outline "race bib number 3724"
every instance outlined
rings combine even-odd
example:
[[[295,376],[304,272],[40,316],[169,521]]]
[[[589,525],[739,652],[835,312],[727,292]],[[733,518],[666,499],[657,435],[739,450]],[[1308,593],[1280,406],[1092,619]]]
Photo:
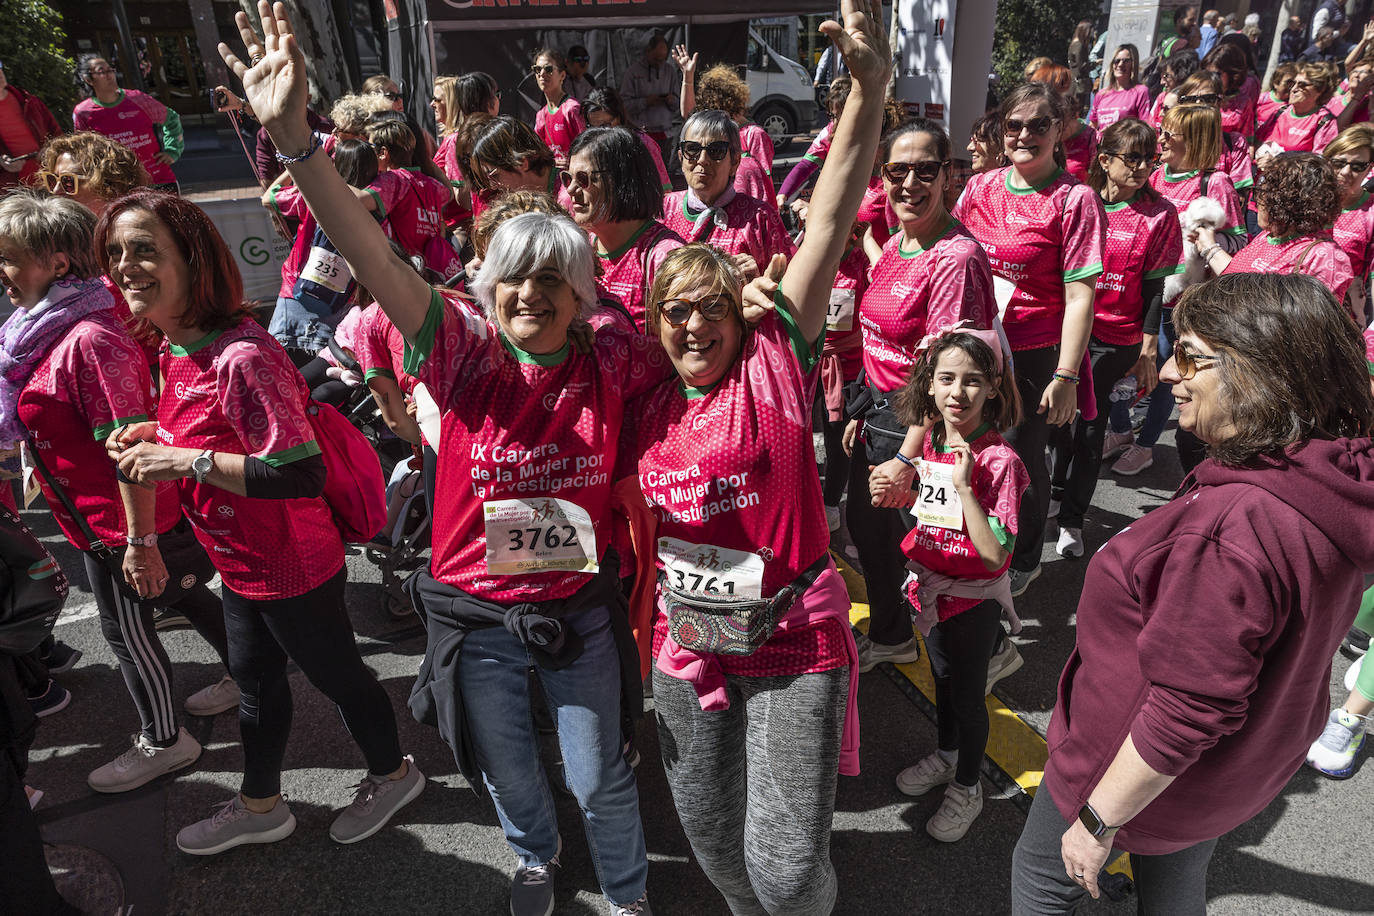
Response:
[[[486,542],[486,564],[488,573],[495,575],[522,575],[556,570],[595,573],[599,570],[593,524],[588,511],[574,503],[550,497],[539,497],[526,500],[512,499],[484,502],[483,509]]]

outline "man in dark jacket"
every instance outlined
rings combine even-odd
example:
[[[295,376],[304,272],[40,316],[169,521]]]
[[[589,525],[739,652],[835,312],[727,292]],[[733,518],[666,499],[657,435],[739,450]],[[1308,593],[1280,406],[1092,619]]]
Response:
[[[1299,16],[1294,15],[1289,17],[1288,26],[1281,34],[1280,54],[1278,59],[1279,63],[1296,61],[1306,47],[1306,28],[1302,20]]]
[[[4,65],[0,61],[0,193],[14,185],[27,182],[39,169],[37,153],[47,139],[62,133],[61,127],[43,102],[38,98],[8,83]]]

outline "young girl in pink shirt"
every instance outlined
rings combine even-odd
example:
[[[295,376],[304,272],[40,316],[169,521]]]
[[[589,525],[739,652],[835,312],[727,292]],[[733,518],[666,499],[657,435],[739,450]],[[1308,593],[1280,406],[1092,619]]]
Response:
[[[556,164],[563,168],[568,162],[573,142],[586,127],[579,101],[565,92],[566,64],[562,55],[550,49],[542,49],[536,55],[531,70],[545,101],[536,114],[535,132],[554,153]]]

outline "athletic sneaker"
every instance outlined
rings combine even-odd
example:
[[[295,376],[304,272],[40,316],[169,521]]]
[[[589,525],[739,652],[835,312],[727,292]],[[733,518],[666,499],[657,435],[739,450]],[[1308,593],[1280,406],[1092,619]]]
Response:
[[[71,693],[50,677],[42,695],[28,697],[28,701],[33,712],[37,717],[45,717],[56,713],[66,708],[71,700]]]
[[[1031,570],[1023,571],[1013,568],[1009,570],[1010,584],[1010,592],[1013,597],[1019,597],[1025,593],[1031,583],[1041,575],[1041,565],[1037,563]]]
[[[555,883],[560,868],[561,842],[560,836],[558,851],[546,864],[517,868],[512,882],[510,908],[512,916],[549,916],[553,912]]]
[[[955,763],[946,761],[937,750],[901,772],[896,777],[896,786],[903,794],[911,796],[922,796],[935,787],[951,782],[955,776]]]
[[[840,507],[825,505],[825,513],[829,532],[832,534],[839,530],[841,523],[841,512]]]
[[[1081,527],[1061,527],[1056,546],[1056,552],[1059,556],[1067,558],[1081,558],[1084,553],[1084,546]]]
[[[1369,634],[1356,627],[1352,626],[1343,641],[1341,649],[1349,658],[1365,654],[1369,648],[1371,638]]]
[[[1135,440],[1134,432],[1129,430],[1124,433],[1116,433],[1109,430],[1106,435],[1102,457],[1103,461],[1114,459],[1125,451]]]
[[[1133,476],[1139,474],[1153,465],[1153,448],[1133,443],[1125,449],[1121,456],[1112,466],[1112,472],[1124,476]]]
[[[1354,773],[1356,760],[1365,742],[1365,718],[1351,714],[1340,708],[1332,710],[1326,726],[1319,738],[1311,745],[1306,760],[1308,765],[1329,777],[1337,779],[1349,778]]]
[[[185,616],[178,612],[169,608],[155,608],[153,612],[153,619],[155,630],[162,631],[191,628],[191,624]]]
[[[215,813],[211,817],[183,828],[176,837],[177,846],[183,852],[194,855],[214,855],[240,845],[273,843],[289,837],[294,831],[297,823],[283,795],[272,810],[261,814],[250,811],[244,804],[241,797],[236,794],[232,799],[217,804]]]
[[[231,676],[226,675],[216,683],[206,687],[188,697],[184,705],[185,711],[192,716],[212,716],[238,707],[241,692]]]
[[[916,662],[920,657],[920,646],[914,636],[906,642],[892,646],[875,643],[870,639],[866,638],[861,642],[856,641],[859,647],[858,657],[859,663],[858,667],[861,674],[870,671],[879,664],[887,662],[897,664]]]
[[[1359,656],[1348,669],[1344,677],[1344,685],[1347,691],[1354,691],[1356,682],[1359,676],[1365,656]]]
[[[652,916],[652,911],[647,900],[647,895],[630,904],[624,905],[610,904],[609,912],[611,916]]]
[[[985,694],[991,694],[996,683],[1016,672],[1024,664],[1024,660],[1016,646],[1010,639],[1004,639],[1001,649],[993,655],[989,663]]]
[[[57,674],[64,673],[72,669],[83,655],[82,651],[74,648],[59,640],[55,640],[53,645],[46,655],[40,654],[39,659],[48,670],[49,674]]]
[[[937,840],[949,843],[956,842],[966,834],[972,823],[983,809],[983,796],[981,790],[971,793],[965,788],[957,784],[947,786],[941,806],[934,816],[927,822],[926,829],[928,834]]]
[[[159,748],[144,734],[135,735],[132,746],[112,761],[92,771],[88,776],[88,785],[92,790],[102,793],[119,793],[133,790],[165,774],[187,767],[196,761],[202,752],[201,745],[181,727],[175,742],[166,748]]]
[[[341,844],[356,843],[371,836],[383,828],[394,814],[417,797],[424,788],[426,780],[410,755],[403,758],[407,765],[407,774],[395,780],[368,774],[356,785],[354,801],[335,818],[330,830],[330,837]]]

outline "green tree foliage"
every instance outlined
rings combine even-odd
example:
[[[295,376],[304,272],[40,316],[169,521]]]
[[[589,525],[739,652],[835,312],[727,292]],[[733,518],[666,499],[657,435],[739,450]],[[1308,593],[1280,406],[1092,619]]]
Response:
[[[1060,63],[1066,62],[1069,43],[1078,22],[1085,19],[1096,20],[1101,10],[1101,0],[998,0],[992,59],[993,69],[998,76],[1002,94],[1021,82],[1023,68],[1034,56],[1048,56]]]
[[[66,38],[61,15],[48,3],[41,0],[4,0],[4,24],[0,31],[0,59],[4,64],[6,76],[10,83],[41,98],[62,125],[70,130],[72,109],[78,98],[74,81],[75,63],[65,49]]]

